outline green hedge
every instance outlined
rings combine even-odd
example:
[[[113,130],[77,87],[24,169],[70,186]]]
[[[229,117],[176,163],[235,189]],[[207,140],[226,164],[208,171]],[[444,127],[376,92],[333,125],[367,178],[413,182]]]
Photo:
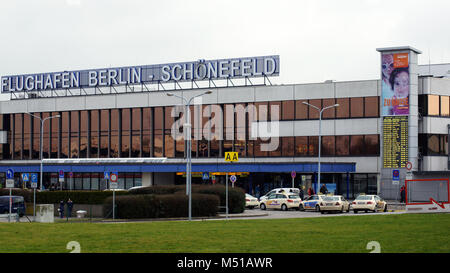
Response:
[[[59,203],[62,199],[65,203],[70,198],[74,204],[103,204],[105,200],[109,197],[113,195],[113,191],[45,191],[41,192],[36,192],[36,202],[39,204],[55,204]],[[129,192],[125,191],[116,191],[116,196],[126,195]]]
[[[144,187],[136,189],[130,191],[130,194],[182,194],[186,192],[186,188],[184,185],[180,185],[176,186],[175,185],[171,186],[156,186]],[[237,187],[232,189],[231,185],[228,189],[229,199],[229,213],[242,213],[245,209],[245,193],[242,189]],[[223,185],[192,185],[192,193],[209,194],[213,194],[219,196],[220,200],[220,206],[225,206],[226,202],[226,187]]]
[[[116,207],[116,218],[123,219],[152,218],[163,218],[184,217],[188,217],[188,196],[180,194],[159,195],[141,194],[135,194],[133,195],[127,195],[117,196],[115,201]],[[192,216],[197,217],[214,216],[217,212],[217,208],[219,204],[219,199],[216,195],[200,194],[192,194]],[[112,218],[112,197],[108,197],[104,203],[104,217]]]
[[[15,188],[13,189],[12,190],[12,195],[15,196],[22,196],[24,197],[24,201],[30,203],[28,202],[33,202],[33,191],[28,189],[21,189]],[[5,195],[9,196],[9,189],[5,188],[0,188],[0,196],[5,196]]]

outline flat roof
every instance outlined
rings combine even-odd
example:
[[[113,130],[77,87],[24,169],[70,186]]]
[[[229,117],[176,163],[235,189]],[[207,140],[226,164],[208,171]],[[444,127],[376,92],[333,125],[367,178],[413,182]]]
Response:
[[[377,48],[375,49],[379,52],[392,51],[397,51],[410,50],[416,52],[417,54],[421,54],[423,52],[413,47],[409,46],[400,46],[398,47],[393,47]]]

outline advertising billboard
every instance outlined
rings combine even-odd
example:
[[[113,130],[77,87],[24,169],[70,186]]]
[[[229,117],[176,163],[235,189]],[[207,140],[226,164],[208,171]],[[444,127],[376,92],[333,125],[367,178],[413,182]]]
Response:
[[[394,116],[409,115],[409,94],[410,92],[409,87],[410,83],[409,70],[409,53],[395,53],[393,54],[382,54],[382,79],[381,83],[382,89],[382,116]]]

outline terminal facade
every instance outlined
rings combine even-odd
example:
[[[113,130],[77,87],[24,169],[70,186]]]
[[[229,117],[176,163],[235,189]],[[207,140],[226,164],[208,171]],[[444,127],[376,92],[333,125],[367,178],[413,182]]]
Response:
[[[254,58],[233,59],[216,63],[202,60],[193,64],[164,65],[165,74],[153,73],[149,78],[145,69],[135,71],[132,81],[116,86],[112,85],[98,86],[103,70],[96,70],[97,85],[64,89],[53,80],[46,90],[27,91],[24,84],[18,89],[13,77],[2,77],[2,91],[11,93],[11,100],[0,102],[0,185],[5,186],[6,169],[14,169],[17,187],[30,187],[21,181],[21,173],[40,173],[40,118],[45,120],[43,133],[43,185],[45,189],[102,190],[109,188],[103,172],[119,172],[119,187],[123,189],[139,186],[185,184],[186,158],[185,139],[178,137],[183,136],[184,102],[180,97],[188,99],[209,90],[211,94],[201,96],[191,104],[193,184],[225,184],[225,173],[233,173],[238,177],[235,185],[254,195],[262,194],[276,187],[305,187],[305,191],[317,184],[319,141],[319,111],[305,103],[321,108],[336,104],[340,105],[323,111],[321,126],[321,184],[325,184],[330,191],[353,199],[358,193],[377,194],[387,199],[398,199],[400,189],[407,175],[406,164],[410,165],[413,178],[448,178],[448,141],[450,118],[450,78],[436,65],[419,66],[416,59],[420,51],[411,47],[377,48],[380,53],[380,76],[389,56],[395,56],[398,66],[406,66],[409,75],[407,99],[386,98],[384,79],[341,82],[328,81],[323,83],[280,85],[271,85],[269,78],[278,75],[280,62],[277,57],[270,60]],[[230,151],[239,152],[239,161],[231,164],[224,161],[224,153]],[[268,135],[258,129],[261,124],[270,126]],[[59,183],[58,176],[60,170],[64,171],[64,183]],[[399,181],[393,181],[393,170],[399,170]],[[83,72],[79,73],[79,81],[83,83]],[[27,86],[36,78],[29,76]],[[173,77],[172,81],[162,82],[158,78],[166,80]],[[152,79],[148,82],[143,81],[143,77]],[[292,170],[296,175],[292,180]],[[26,75],[20,78],[27,81]]]

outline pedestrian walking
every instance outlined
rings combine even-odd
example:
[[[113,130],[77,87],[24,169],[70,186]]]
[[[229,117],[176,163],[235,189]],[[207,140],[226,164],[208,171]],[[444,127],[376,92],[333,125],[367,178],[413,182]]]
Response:
[[[302,201],[304,198],[304,192],[302,186],[300,186],[299,189],[299,196]]]
[[[67,202],[67,218],[70,218],[72,214],[73,202],[70,198],[69,198]]]
[[[59,209],[58,210],[60,214],[60,217],[61,219],[64,218],[64,208],[65,206],[64,201],[60,201]]]

